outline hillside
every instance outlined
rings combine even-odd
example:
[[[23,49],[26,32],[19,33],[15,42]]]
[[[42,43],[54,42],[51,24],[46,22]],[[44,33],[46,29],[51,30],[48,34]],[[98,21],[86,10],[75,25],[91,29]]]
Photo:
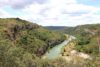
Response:
[[[100,24],[88,24],[86,25],[82,25],[74,27],[70,27],[68,28],[67,26],[65,30],[65,26],[62,30],[62,28],[60,29],[55,29],[57,30],[54,29],[54,31],[62,32],[65,33],[75,36],[77,40],[76,41],[77,44],[74,49],[80,52],[82,52],[90,55],[94,58],[93,61],[90,61],[90,65],[92,65],[90,67],[93,65],[93,67],[99,67],[100,63]],[[53,30],[53,29],[47,27],[47,29]]]
[[[55,31],[59,30],[63,30],[67,28],[66,26],[46,26],[44,27],[50,30],[55,30]]]
[[[75,27],[71,27],[61,26],[46,26],[43,28],[45,28],[49,30],[60,32],[64,33],[68,32],[69,35],[69,32]]]
[[[5,67],[27,67],[23,65],[28,64],[26,65],[30,64],[34,64],[32,63],[36,56],[37,57],[41,57],[47,50],[60,43],[65,39],[64,35],[61,34],[56,32],[53,32],[43,28],[43,27],[38,25],[34,23],[29,22],[18,18],[10,18],[2,19],[1,17],[0,22],[0,66]]]
[[[66,33],[72,35],[76,37],[78,41],[78,46],[76,46],[79,51],[84,51],[82,52],[90,53],[90,54],[95,52],[93,51],[97,52],[99,51],[96,51],[97,47],[97,39],[99,39],[100,37],[100,24],[88,24],[86,25],[82,25],[74,27],[61,27],[60,29],[60,26],[57,30],[56,27],[50,28],[51,27],[46,27],[47,29],[54,30],[60,32]]]
[[[50,30],[61,32],[75,35],[75,34],[79,33],[77,34],[80,34],[80,32],[84,31],[82,32],[86,31],[87,28],[91,30],[95,29],[94,28],[98,30],[99,31],[100,31],[99,28],[100,28],[100,24],[88,24],[84,25],[80,25],[75,27],[61,26],[46,26],[44,27]]]
[[[100,64],[100,60],[99,55],[100,57],[99,50],[97,42],[100,42],[96,40],[100,38],[100,24],[87,25],[83,25],[75,27],[58,27],[60,26],[55,27],[49,26],[51,27],[43,27],[34,23],[24,20],[23,20],[19,18],[1,18],[0,21],[0,67],[67,67],[91,67],[93,66],[98,67]],[[64,47],[64,50],[62,47],[62,51],[63,51],[68,52],[69,48],[72,48],[78,51],[79,52],[83,52],[92,56],[93,58],[93,60],[87,60],[77,57],[75,57],[75,60],[70,61],[72,62],[66,62],[66,59],[62,58],[53,59],[53,60],[46,59],[42,59],[43,55],[51,49],[57,45],[61,43],[65,40],[65,36],[62,34],[66,33],[72,35],[76,37],[76,40],[68,43],[71,45]],[[66,47],[66,51],[65,50],[65,49]],[[70,58],[72,58],[71,56]],[[77,45],[74,45],[75,44]]]

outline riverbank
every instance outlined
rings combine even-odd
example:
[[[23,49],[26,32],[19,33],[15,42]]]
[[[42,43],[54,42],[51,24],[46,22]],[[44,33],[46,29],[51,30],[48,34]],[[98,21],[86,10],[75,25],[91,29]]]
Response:
[[[61,52],[63,47],[69,43],[70,41],[74,39],[74,37],[70,36],[66,34],[65,33],[66,39],[66,40],[60,44],[54,47],[50,50],[47,52],[46,53],[43,57],[43,58],[54,59],[61,56]]]
[[[68,44],[64,46],[61,54],[60,58],[62,58],[69,62],[74,61],[72,62],[76,63],[80,61],[81,62],[87,60],[92,60],[92,57],[91,56],[87,54],[82,52],[77,52],[79,51],[75,50],[75,45],[76,47],[77,43],[75,40],[71,40]]]
[[[74,49],[76,45],[76,41],[75,40],[76,38],[72,36],[66,35],[64,36],[66,36],[66,40],[60,44],[54,47],[50,50],[47,52],[46,53],[42,58],[43,59],[51,59],[62,58],[67,61],[74,61],[75,63],[79,61],[83,61],[88,59],[91,60],[93,59],[87,54],[80,52],[79,53],[76,49],[75,51]]]

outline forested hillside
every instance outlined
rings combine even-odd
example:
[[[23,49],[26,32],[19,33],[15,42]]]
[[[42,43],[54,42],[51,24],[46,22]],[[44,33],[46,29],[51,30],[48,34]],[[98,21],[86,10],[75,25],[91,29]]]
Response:
[[[46,28],[54,31],[56,31],[65,33],[75,36],[77,41],[76,40],[77,44],[75,47],[75,51],[76,50],[80,52],[83,52],[92,56],[93,60],[88,63],[89,65],[90,63],[90,67],[99,67],[100,65],[100,24],[88,24],[86,25],[82,25],[74,27],[70,27],[68,28],[67,26],[65,30],[65,28],[61,29],[60,29],[55,30],[54,28],[54,30],[48,27]]]
[[[44,27],[41,26],[31,22],[17,18],[5,18],[7,19],[1,18],[0,21],[0,67],[98,67],[100,64],[100,58],[99,45],[98,47],[100,40],[99,42],[100,34],[100,24],[86,25],[79,26],[75,27],[54,27],[50,28]],[[78,60],[76,63],[76,60],[72,60],[71,62],[67,62],[66,59],[60,58],[50,60],[48,59],[43,59],[43,55],[47,52],[49,52],[50,49],[59,44],[63,42],[66,38],[64,35],[66,33],[75,36],[76,38],[75,42],[77,43],[74,48],[76,50],[80,52],[83,52],[89,54],[94,59],[90,60],[80,59],[77,57],[78,58],[74,58]],[[52,32],[52,28],[54,30]],[[47,30],[47,29],[49,29],[51,30]],[[71,47],[70,44],[69,46]]]
[[[99,46],[98,42],[100,42],[100,24],[89,24],[87,25],[82,25],[72,28],[68,30],[67,28],[65,31],[65,33],[72,34],[70,35],[76,36],[76,37],[78,41],[78,45],[76,47],[79,51],[83,51],[83,52],[95,55],[96,52],[96,56],[99,52],[97,51],[99,51],[99,47],[98,44]]]
[[[89,24],[85,25],[82,25],[74,27],[63,27],[65,28],[62,27],[61,29],[57,29],[54,27],[53,26],[54,29],[53,29],[49,27],[47,27],[47,29],[54,30],[60,32],[66,33],[72,35],[76,37],[78,41],[78,45],[76,46],[77,50],[85,52],[86,53],[93,54],[97,53],[96,54],[98,53],[98,48],[99,50],[98,46],[98,42],[100,42],[100,24]]]
[[[9,18],[5,19],[0,19],[0,65],[3,67],[31,67],[27,65],[33,65],[34,63],[33,64],[34,59],[41,57],[47,50],[60,43],[65,39],[64,35],[63,35],[59,33],[50,31],[43,28],[43,27],[33,23],[23,20],[22,20],[18,18]]]

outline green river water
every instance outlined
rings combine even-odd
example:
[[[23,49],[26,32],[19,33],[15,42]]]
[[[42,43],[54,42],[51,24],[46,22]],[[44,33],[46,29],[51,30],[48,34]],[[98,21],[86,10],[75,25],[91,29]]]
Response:
[[[64,46],[68,44],[71,40],[75,39],[76,38],[72,36],[68,36],[70,37],[65,40],[65,41],[58,45],[54,47],[50,50],[47,52],[46,53],[44,56],[46,57],[44,58],[53,59],[59,57],[61,55],[61,51]],[[66,34],[65,36],[67,36]]]

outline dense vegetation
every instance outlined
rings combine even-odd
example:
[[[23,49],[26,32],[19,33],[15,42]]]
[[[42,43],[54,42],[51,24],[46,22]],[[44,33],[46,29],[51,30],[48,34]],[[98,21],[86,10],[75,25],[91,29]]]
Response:
[[[100,24],[92,25],[85,25],[74,27],[62,27],[58,29],[58,27],[53,30],[56,30],[54,31],[49,31],[54,28],[52,28],[49,30],[46,29],[41,26],[38,25],[24,20],[22,20],[18,18],[8,18],[4,19],[0,19],[0,67],[99,67],[100,63],[100,55],[98,49],[97,42],[97,38],[100,38]],[[77,59],[79,60],[75,63],[74,61],[69,62],[65,62],[67,61],[60,58],[52,60],[44,59],[41,58],[43,54],[51,48],[65,40],[65,38],[63,34],[61,32],[62,32],[73,35],[77,37],[77,45],[75,47],[76,50],[90,54],[92,57],[93,55],[93,60],[91,61],[87,60],[83,60]],[[59,32],[60,30],[60,33],[58,33]],[[57,28],[57,32],[56,31]]]
[[[76,47],[77,50],[87,53],[91,54],[95,54],[96,53],[97,55],[98,51],[98,42],[100,38],[100,24],[90,24],[86,25],[82,25],[74,27],[56,27],[50,28],[52,27],[45,27],[48,29],[57,31],[62,32],[75,36],[77,39],[78,43]],[[56,28],[60,28],[61,29],[56,29]]]
[[[77,39],[77,46],[76,44],[75,49],[79,51],[79,52],[83,52],[88,54],[92,56],[93,58],[94,59],[87,64],[90,64],[90,67],[99,67],[100,65],[100,48],[99,50],[100,46],[100,24],[88,24],[86,25],[82,25],[74,27],[66,27],[66,30],[64,26],[64,29],[63,27],[60,29],[58,29],[56,30],[56,27],[52,27],[55,28],[54,30],[57,31],[62,32],[75,36]],[[46,28],[52,30],[53,30],[52,28],[48,27]]]
[[[76,49],[83,52],[94,55],[97,54],[95,55],[99,54],[99,51],[98,42],[100,42],[99,40],[100,38],[100,24],[92,24],[90,25],[84,25],[78,26],[74,28],[73,29],[70,33],[71,34],[75,36],[76,36],[76,37],[78,41],[78,45],[77,43]]]
[[[99,67],[100,65],[100,24],[94,24],[90,25],[87,25],[79,26],[74,29],[74,32],[71,33],[74,34],[77,38],[78,42],[75,48],[79,51],[86,53],[87,53],[93,57],[93,60],[90,62],[88,63],[92,66],[90,67]]]
[[[34,24],[30,22],[23,20],[22,20],[18,18],[9,18],[5,19],[0,19],[0,66],[3,67],[30,67],[31,64],[31,67],[34,66],[34,61],[36,58],[40,58],[47,50],[60,43],[65,39],[64,35],[60,34],[61,33],[54,32],[47,30],[36,24]]]

